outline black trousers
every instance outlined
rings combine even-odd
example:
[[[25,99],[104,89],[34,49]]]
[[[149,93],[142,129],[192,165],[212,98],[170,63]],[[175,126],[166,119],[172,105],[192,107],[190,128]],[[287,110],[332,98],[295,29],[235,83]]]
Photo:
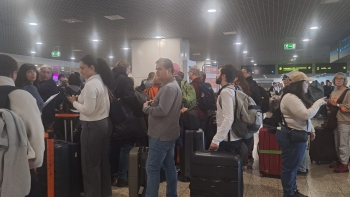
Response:
[[[81,154],[82,170],[85,193],[85,197],[108,197],[112,195],[111,189],[110,168],[109,157],[108,152],[111,132],[112,127],[109,118],[105,118],[105,119],[97,121],[81,121],[82,125],[81,142]]]

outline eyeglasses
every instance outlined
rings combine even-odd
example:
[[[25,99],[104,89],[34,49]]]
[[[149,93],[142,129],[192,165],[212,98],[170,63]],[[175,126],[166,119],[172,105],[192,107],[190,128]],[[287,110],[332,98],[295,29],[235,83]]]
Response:
[[[343,81],[345,79],[341,77],[339,77],[341,78],[336,77],[335,80]]]

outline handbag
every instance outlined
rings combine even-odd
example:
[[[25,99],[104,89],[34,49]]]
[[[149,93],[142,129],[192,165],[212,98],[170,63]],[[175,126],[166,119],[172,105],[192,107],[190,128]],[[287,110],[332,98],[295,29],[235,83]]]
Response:
[[[308,132],[304,130],[300,130],[289,128],[286,121],[285,120],[283,113],[282,115],[282,119],[285,125],[284,126],[289,130],[288,137],[290,142],[293,143],[301,143],[306,142],[308,141],[308,137],[309,133]],[[308,120],[306,120],[307,124],[307,129],[308,131],[309,124]]]
[[[183,126],[184,130],[198,130],[200,126],[199,125],[198,111],[193,109],[185,111],[182,115],[181,113],[180,119]]]
[[[337,114],[339,110],[339,108],[337,107],[332,107],[331,111],[327,118],[325,119],[323,124],[323,128],[329,131],[331,131],[333,132],[338,126]],[[342,104],[347,92],[350,89],[346,89],[341,95],[338,99],[337,102],[338,104]]]

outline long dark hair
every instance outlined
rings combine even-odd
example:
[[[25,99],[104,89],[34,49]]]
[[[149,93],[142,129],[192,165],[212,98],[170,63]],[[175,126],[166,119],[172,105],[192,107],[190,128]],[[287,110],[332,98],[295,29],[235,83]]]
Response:
[[[111,87],[113,76],[111,70],[106,61],[101,58],[96,58],[92,55],[85,55],[80,61],[87,65],[89,67],[94,66],[95,70],[95,72],[101,76],[103,82],[107,87]]]
[[[306,108],[310,108],[312,105],[312,103],[305,97],[305,93],[303,91],[303,85],[304,81],[305,80],[293,83],[292,83],[288,86],[283,89],[283,92],[281,100],[286,94],[291,93],[289,94],[294,94],[296,96],[302,101]]]
[[[241,87],[243,91],[243,92],[249,96],[253,95],[252,94],[250,90],[249,84],[248,83],[245,79],[243,72],[239,70],[236,76],[238,78],[239,84]]]
[[[287,94],[293,94],[299,98],[302,101],[306,108],[310,108],[312,105],[312,103],[308,100],[306,99],[305,94],[303,91],[303,86],[304,80],[302,80],[291,84],[283,89],[283,93],[281,98],[280,101],[282,101],[283,97]],[[277,122],[282,122],[282,114],[281,109],[279,106],[277,109],[273,111],[273,115]]]
[[[15,86],[21,88],[26,85],[31,84],[26,77],[26,75],[27,71],[31,70],[35,71],[37,75],[36,76],[36,80],[38,80],[38,73],[35,66],[32,64],[23,64],[18,71],[16,80],[15,81]]]

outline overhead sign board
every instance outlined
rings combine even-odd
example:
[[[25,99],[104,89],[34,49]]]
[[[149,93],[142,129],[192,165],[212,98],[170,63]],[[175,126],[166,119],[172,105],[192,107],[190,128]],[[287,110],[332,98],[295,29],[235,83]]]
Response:
[[[294,65],[278,65],[278,74],[282,74],[287,73],[294,71],[298,71],[306,73],[312,73],[312,64],[298,64]]]
[[[284,46],[284,50],[295,50],[296,46],[296,44],[294,43],[285,43]]]
[[[341,72],[346,73],[347,71],[347,63],[319,63],[321,64],[316,64],[315,71],[315,73],[336,73]]]
[[[60,51],[52,51],[51,55],[53,56],[51,57],[60,57],[61,53],[60,55]]]
[[[219,87],[216,83],[216,76],[218,71],[218,67],[214,66],[204,66],[204,71],[206,74],[206,78],[205,82],[210,83],[212,87],[214,92],[218,92],[219,88]]]
[[[350,36],[349,36],[345,38],[341,40],[340,39],[339,45],[340,43],[339,50],[339,59],[347,56],[350,55]]]

